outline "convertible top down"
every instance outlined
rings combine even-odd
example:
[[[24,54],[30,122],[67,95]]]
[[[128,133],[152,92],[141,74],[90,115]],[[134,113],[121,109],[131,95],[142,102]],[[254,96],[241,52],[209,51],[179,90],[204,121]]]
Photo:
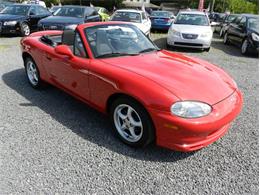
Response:
[[[227,131],[230,124],[240,112],[242,107],[242,95],[233,79],[221,69],[205,61],[196,58],[161,50],[135,26],[125,22],[97,22],[78,25],[75,30],[57,31],[46,31],[34,33],[21,40],[22,54],[29,83],[34,88],[39,88],[45,83],[51,84],[67,92],[82,101],[109,115],[117,135],[126,144],[136,147],[143,147],[155,141],[157,145],[180,151],[194,151],[202,148],[222,137]]]

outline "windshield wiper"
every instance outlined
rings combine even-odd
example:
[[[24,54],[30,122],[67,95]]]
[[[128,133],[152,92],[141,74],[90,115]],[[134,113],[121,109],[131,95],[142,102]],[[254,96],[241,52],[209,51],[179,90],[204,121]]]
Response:
[[[139,54],[148,52],[153,51],[160,51],[160,49],[158,48],[149,48],[139,51]]]
[[[107,58],[112,57],[127,56],[132,56],[139,55],[139,53],[127,53],[113,52],[114,53],[109,53],[97,56],[96,58]]]

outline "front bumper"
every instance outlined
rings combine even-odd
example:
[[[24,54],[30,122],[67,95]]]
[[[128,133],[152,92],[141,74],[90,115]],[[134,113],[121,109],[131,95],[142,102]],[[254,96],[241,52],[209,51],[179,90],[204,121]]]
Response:
[[[152,23],[152,29],[163,30],[168,30],[171,26],[171,24],[156,24]]]
[[[225,99],[218,103],[212,106],[213,108],[212,112],[208,115],[204,117],[192,119],[187,119],[175,116],[174,116],[169,112],[161,112],[157,110],[148,110],[150,112],[156,128],[156,141],[157,145],[167,148],[180,151],[188,152],[200,149],[212,143],[217,140],[224,135],[227,131],[231,122],[233,121],[240,112],[242,108],[242,104],[243,100],[242,95],[240,91],[235,91],[234,93]]]
[[[201,49],[205,48],[209,48],[211,44],[212,36],[211,36],[204,38],[203,38],[199,36],[195,39],[184,39],[182,36],[182,35],[178,37],[173,35],[169,33],[168,32],[167,43],[168,45],[178,47],[196,48],[201,48]]]
[[[20,33],[20,29],[21,30],[19,25],[11,26],[7,26],[1,25],[0,28],[0,34],[8,35],[9,34],[18,34]]]

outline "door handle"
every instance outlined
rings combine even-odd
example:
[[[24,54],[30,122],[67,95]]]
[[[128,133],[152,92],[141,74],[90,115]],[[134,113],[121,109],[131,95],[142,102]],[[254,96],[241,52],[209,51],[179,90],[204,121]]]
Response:
[[[48,56],[46,56],[46,59],[50,61],[52,60],[52,58]]]

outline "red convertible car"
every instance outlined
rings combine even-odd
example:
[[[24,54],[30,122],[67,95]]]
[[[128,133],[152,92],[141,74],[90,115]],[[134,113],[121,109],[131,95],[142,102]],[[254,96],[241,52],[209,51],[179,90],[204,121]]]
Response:
[[[205,61],[180,54],[158,49],[152,41],[133,25],[122,22],[110,22],[104,23],[100,22],[78,25],[75,30],[57,31],[46,31],[34,33],[21,40],[22,55],[28,80],[33,88],[39,88],[45,83],[51,84],[63,90],[82,101],[109,115],[117,135],[126,144],[136,147],[142,147],[154,142],[160,146],[181,151],[193,151],[204,147],[215,141],[224,135],[232,122],[242,109],[242,95],[233,79],[221,69]]]

